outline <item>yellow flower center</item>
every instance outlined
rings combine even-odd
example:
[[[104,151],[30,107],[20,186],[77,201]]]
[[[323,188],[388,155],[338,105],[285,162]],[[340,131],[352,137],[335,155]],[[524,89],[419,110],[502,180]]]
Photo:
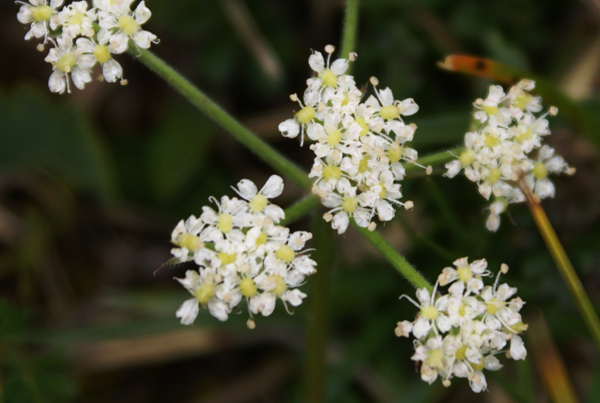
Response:
[[[229,254],[224,252],[220,252],[217,256],[221,262],[222,266],[224,266],[235,262],[237,256],[235,253]]]
[[[357,198],[355,197],[348,197],[343,200],[342,205],[342,209],[347,212],[349,213],[353,213],[356,209],[357,205]]]
[[[491,315],[493,315],[497,313],[500,309],[500,308],[504,306],[504,301],[500,300],[496,298],[492,298],[486,305],[486,312]]]
[[[480,371],[484,369],[485,367],[485,362],[484,357],[482,357],[480,363],[478,364],[471,363],[471,367],[476,371]]]
[[[534,98],[531,95],[527,94],[523,94],[519,96],[518,96],[514,102],[513,101],[513,105],[522,110],[526,108],[527,104]]]
[[[460,281],[467,282],[471,279],[472,275],[472,272],[469,266],[465,266],[463,267],[459,267],[457,270],[458,277]]]
[[[309,106],[304,106],[300,111],[295,114],[296,118],[300,124],[306,124],[310,122],[314,117],[315,115],[315,111],[313,107]]]
[[[350,101],[350,100],[347,94],[346,94],[344,98],[341,103],[341,106],[346,106]]]
[[[401,160],[403,148],[397,142],[393,142],[390,146],[390,148],[388,151],[388,157],[390,161],[390,163],[395,163]]]
[[[438,310],[434,307],[436,306],[428,306],[421,308],[420,313],[422,317],[428,320],[435,320],[438,316]]]
[[[295,256],[295,252],[288,246],[287,245],[283,245],[281,246],[280,246],[276,253],[276,256],[280,259],[287,263],[291,263]]]
[[[118,27],[128,36],[132,36],[139,31],[140,27],[140,26],[131,16],[127,15],[124,15],[119,18],[118,23]]]
[[[198,249],[201,243],[199,237],[188,233],[186,233],[178,236],[176,243],[179,247],[185,248],[192,252]]]
[[[198,301],[202,304],[206,304],[212,297],[215,293],[215,289],[214,285],[210,284],[202,284],[199,288],[195,290],[193,294],[197,301]]]
[[[464,359],[466,355],[466,351],[467,347],[463,345],[456,351],[455,356],[457,360],[459,360]]]
[[[278,297],[286,291],[287,287],[286,283],[285,282],[281,276],[277,275],[272,275],[268,277],[270,278],[269,279],[275,283],[275,287],[274,288],[271,292],[273,292]]]
[[[341,174],[341,170],[339,167],[333,166],[325,166],[323,169],[323,178],[327,180],[336,180],[340,178]]]
[[[217,226],[220,231],[224,233],[226,233],[230,231],[233,227],[233,219],[231,215],[226,213],[221,213],[223,214],[219,214],[218,219]]]
[[[464,304],[460,304],[458,312],[459,316],[464,317],[466,314],[466,308]]]
[[[335,87],[337,83],[337,76],[329,69],[325,69],[319,76],[321,79],[324,86],[331,87]]]
[[[489,179],[489,180],[491,184],[495,184],[500,178],[501,174],[499,169],[497,168],[492,168],[491,170],[490,168]]]
[[[240,284],[240,288],[242,295],[248,298],[250,298],[256,294],[257,290],[256,286],[254,282],[251,278],[245,278],[241,280]]]
[[[337,146],[340,142],[342,138],[342,134],[340,130],[336,129],[335,128],[332,132],[327,135],[327,142],[330,146],[334,147]]]
[[[524,322],[520,321],[515,324],[511,326],[511,330],[512,329],[518,333],[522,333],[522,332],[527,330],[528,329],[528,325],[523,323]]]
[[[532,128],[527,127],[526,131],[522,133],[517,136],[517,140],[521,142],[528,140],[533,136],[533,131],[530,129]]]
[[[85,15],[82,13],[78,11],[74,14],[74,15],[70,17],[68,22],[69,22],[70,25],[81,25],[83,19]]]
[[[363,173],[367,171],[368,167],[368,160],[366,156],[364,157],[363,157],[359,163],[358,170],[359,173]]]
[[[533,172],[534,176],[538,179],[543,179],[547,177],[548,172],[546,167],[543,163],[539,162],[534,165]]]
[[[265,233],[261,231],[261,233],[257,238],[255,242],[256,246],[258,246],[262,245],[266,243],[268,238],[266,233]]]
[[[379,187],[380,185],[382,189],[380,193],[379,192],[379,196],[381,199],[385,199],[387,196],[387,192],[383,184],[381,183],[379,183]]]
[[[98,62],[102,64],[107,62],[111,57],[110,53],[106,45],[97,45],[94,49],[93,54],[97,60]]]
[[[76,63],[77,62],[77,58],[70,52],[64,54],[60,57],[56,63],[56,68],[60,71],[61,71],[65,73],[70,73],[72,68]]]
[[[42,6],[33,7],[29,8],[31,9],[32,18],[35,22],[39,22],[49,20],[52,15],[52,9],[49,5],[44,5]]]
[[[499,110],[497,106],[483,106],[483,108],[482,108],[486,113],[487,114],[491,116],[496,115],[498,115],[497,114]]]
[[[475,160],[476,156],[473,150],[466,150],[459,156],[459,160],[464,167],[468,166],[469,165]]]
[[[490,147],[491,148],[497,146],[499,142],[498,138],[494,137],[490,135],[486,135],[484,142],[486,146]]]
[[[262,212],[266,206],[268,202],[268,200],[265,196],[261,194],[256,194],[252,199],[249,204],[250,208],[253,212]]]
[[[444,361],[444,354],[442,350],[438,348],[430,351],[428,357],[425,359],[424,363],[429,366],[435,368],[440,369],[440,370],[444,368],[443,359]]]
[[[398,117],[399,116],[399,112],[398,108],[394,105],[390,105],[388,106],[383,106],[380,111],[380,117],[387,120],[394,119]]]
[[[360,133],[359,132],[359,137],[361,137],[369,133],[369,129],[364,119],[362,118],[356,118],[354,123],[358,123],[362,129]]]

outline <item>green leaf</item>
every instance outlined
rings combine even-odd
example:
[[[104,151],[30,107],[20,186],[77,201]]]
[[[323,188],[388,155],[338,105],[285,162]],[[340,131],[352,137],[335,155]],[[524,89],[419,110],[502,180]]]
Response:
[[[72,186],[95,193],[105,199],[112,195],[110,168],[103,146],[80,111],[66,104],[54,105],[57,96],[41,90],[24,86],[16,88],[12,94],[0,93],[0,117],[3,133],[0,137],[0,170],[8,170],[22,167],[32,163],[37,164],[52,172]]]

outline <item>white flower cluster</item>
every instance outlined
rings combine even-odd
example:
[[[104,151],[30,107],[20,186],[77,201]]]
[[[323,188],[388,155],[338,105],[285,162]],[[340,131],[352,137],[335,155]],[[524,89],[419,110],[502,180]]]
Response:
[[[312,191],[320,197],[323,205],[332,209],[323,216],[340,234],[345,232],[352,216],[358,225],[373,230],[376,225],[372,220],[376,213],[380,221],[389,221],[394,217],[396,204],[411,210],[414,204],[410,201],[401,202],[401,185],[397,182],[404,178],[405,172],[402,161],[416,163],[417,151],[405,145],[413,139],[416,125],[405,123],[401,117],[415,114],[419,108],[413,99],[394,100],[391,89],[377,90],[377,78],[370,78],[376,96],[371,95],[365,102],[361,102],[364,94],[356,85],[353,76],[345,74],[349,66],[347,59],[338,59],[330,63],[331,55],[335,49],[331,44],[324,49],[328,55],[326,63],[321,52],[314,52],[309,58],[309,64],[315,75],[308,80],[302,103],[295,94],[290,98],[300,104],[300,109],[293,118],[280,123],[279,129],[285,137],[294,138],[301,134],[301,146],[305,135],[315,142],[310,147],[316,155],[309,177],[315,178]],[[349,60],[355,60],[356,54],[352,53]]]
[[[554,106],[546,113],[536,116],[542,109],[541,98],[533,96],[529,93],[536,86],[533,81],[525,79],[513,86],[506,95],[501,86],[491,86],[487,100],[478,99],[474,104],[475,108],[474,118],[479,127],[465,135],[466,150],[454,160],[446,164],[447,172],[445,176],[452,178],[463,169],[468,179],[478,184],[480,194],[487,199],[493,194],[496,199],[489,207],[490,213],[486,223],[487,230],[496,231],[499,226],[501,214],[509,203],[517,203],[525,200],[525,196],[518,183],[522,177],[530,190],[540,199],[554,197],[555,187],[548,177],[548,173],[561,173],[573,174],[576,170],[568,166],[562,157],[554,156],[554,149],[547,145],[542,145],[542,137],[550,134],[548,122],[545,118],[548,114],[555,115],[559,111]]]
[[[130,6],[134,0],[94,0],[91,9],[86,1],[75,1],[61,8],[63,0],[37,0],[29,0],[29,3],[16,1],[22,5],[16,17],[21,23],[30,25],[30,29],[25,36],[26,41],[32,38],[43,38],[43,43],[38,45],[38,50],[43,51],[45,44],[49,42],[54,45],[45,59],[46,62],[51,63],[53,71],[49,80],[49,87],[52,92],[59,93],[70,92],[70,78],[77,89],[83,89],[86,83],[91,82],[91,70],[97,64],[101,65],[103,79],[109,82],[119,81],[126,85],[121,65],[113,59],[111,55],[125,52],[129,46],[129,40],[133,41],[138,48],[148,49],[152,42],[157,43],[157,36],[140,28],[150,17],[151,13],[142,0],[132,12]]]
[[[404,295],[408,299],[420,310],[414,322],[404,321],[398,322],[395,332],[398,337],[409,337],[411,332],[416,339],[414,342],[415,350],[412,360],[421,362],[421,378],[430,384],[440,377],[445,387],[449,386],[452,377],[467,378],[473,391],[478,393],[488,388],[483,370],[495,371],[503,367],[495,356],[502,352],[510,340],[510,346],[505,355],[515,360],[525,359],[527,352],[519,334],[526,330],[529,325],[524,324],[519,312],[525,303],[518,297],[512,298],[517,289],[504,284],[498,285],[500,274],[508,272],[508,266],[503,264],[493,286],[484,286],[482,278],[492,276],[487,269],[487,261],[483,259],[468,263],[468,259],[464,257],[456,260],[454,264],[457,268],[445,267],[439,277],[432,294],[425,288],[418,289],[416,293],[418,302]],[[437,295],[438,286],[445,286],[451,284],[446,295]]]
[[[250,318],[247,325],[252,329],[255,325],[251,315],[260,313],[267,317],[273,312],[277,298],[281,299],[287,309],[287,303],[297,307],[307,295],[296,288],[304,282],[305,276],[315,273],[316,262],[311,260],[304,249],[305,244],[313,235],[308,232],[300,231],[291,233],[288,228],[276,224],[286,216],[279,206],[270,203],[268,199],[279,196],[283,190],[283,179],[273,174],[259,192],[251,180],[243,179],[234,189],[242,199],[223,196],[220,201],[211,198],[218,208],[218,212],[204,205],[200,217],[191,216],[185,221],[180,221],[172,233],[171,241],[176,246],[171,252],[179,262],[193,261],[199,266],[198,270],[188,270],[184,279],[176,279],[194,296],[182,304],[176,314],[184,325],[192,324],[199,313],[199,306],[207,307],[212,315],[222,321],[227,320],[229,314],[243,299],[247,300]]]

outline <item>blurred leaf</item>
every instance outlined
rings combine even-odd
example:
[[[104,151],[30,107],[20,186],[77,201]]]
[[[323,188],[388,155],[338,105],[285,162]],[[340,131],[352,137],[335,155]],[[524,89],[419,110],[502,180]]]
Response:
[[[21,344],[24,340],[21,336],[26,329],[27,315],[4,300],[0,300],[0,401],[5,403],[54,402],[60,403],[70,401],[75,393],[74,384],[64,376],[68,363],[63,355],[57,351],[53,351],[40,354],[33,354]]]
[[[167,201],[179,196],[204,170],[210,143],[212,139],[212,125],[199,113],[187,104],[178,103],[165,114],[166,118],[157,129],[148,145],[146,156],[147,172],[150,177],[150,182],[160,200]]]
[[[2,356],[2,368],[4,375],[4,402],[8,403],[51,402],[63,403],[72,400],[75,394],[75,387],[72,381],[65,377],[62,373],[66,370],[67,362],[63,356],[55,352],[49,353],[36,357],[28,357],[12,351]]]
[[[0,94],[0,121],[3,127],[3,134],[0,138],[0,170],[7,170],[34,162],[39,164],[53,172],[70,184],[85,190],[92,191],[107,200],[112,194],[109,164],[102,145],[96,136],[82,113],[73,107],[51,105],[57,99],[45,89],[42,90],[25,86],[17,88],[12,94]]]
[[[6,301],[0,298],[0,341],[20,332],[24,329],[26,325],[27,317],[24,313],[15,308]]]

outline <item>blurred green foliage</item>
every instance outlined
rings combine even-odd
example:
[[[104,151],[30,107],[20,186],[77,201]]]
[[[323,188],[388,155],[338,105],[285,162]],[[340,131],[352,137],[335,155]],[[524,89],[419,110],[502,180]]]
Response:
[[[193,329],[203,341],[206,332],[221,343],[207,343],[207,350],[171,351],[132,363],[124,361],[106,370],[89,360],[87,370],[76,371],[85,359],[74,353],[76,344],[142,339],[182,330],[173,313],[188,294],[171,279],[186,272],[183,265],[152,272],[169,258],[169,235],[178,220],[200,212],[210,195],[234,194],[229,187],[244,177],[262,183],[272,171],[127,54],[120,57],[129,85],[92,82],[84,90],[61,96],[49,93],[46,82],[51,70],[33,44],[21,40],[25,32],[16,19],[17,5],[0,4],[2,58],[0,67],[0,289],[5,300],[0,306],[0,384],[6,402],[55,402],[210,401],[262,365],[271,354],[288,358],[294,375],[247,401],[302,402],[303,347],[295,340],[302,335],[306,319],[305,305],[289,317],[280,306],[271,318],[258,318],[255,334],[245,329],[245,311],[223,325],[203,311]],[[459,144],[468,128],[473,99],[485,96],[490,80],[450,74],[435,67],[449,53],[465,53],[494,59],[545,78],[555,91],[564,91],[561,82],[574,70],[588,87],[588,96],[573,103],[595,117],[600,116],[597,73],[590,78],[576,68],[600,27],[597,10],[592,2],[437,0],[363,0],[361,11],[356,60],[352,68],[358,84],[366,84],[373,75],[399,99],[414,98],[421,108],[412,120],[419,126],[413,144],[422,155]],[[154,14],[146,26],[162,40],[152,50],[272,145],[309,171],[311,152],[278,135],[277,125],[295,109],[287,94],[303,91],[310,72],[307,61],[311,49],[339,43],[343,9],[341,1],[290,2],[263,0],[245,2],[256,24],[282,63],[283,79],[275,79],[264,72],[219,2],[149,0],[147,4]],[[528,305],[542,308],[568,366],[577,376],[577,391],[590,402],[597,401],[598,356],[525,206],[512,205],[496,234],[485,231],[485,204],[472,183],[461,177],[450,180],[437,175],[429,179],[418,177],[403,182],[403,193],[416,204],[415,212],[400,212],[397,219],[380,228],[393,245],[431,281],[451,262],[448,256],[486,257],[495,272],[504,261],[511,269],[506,278]],[[330,281],[327,397],[329,402],[466,402],[489,401],[471,394],[465,382],[455,382],[447,389],[421,382],[413,364],[411,341],[394,337],[395,322],[414,317],[415,307],[397,297],[415,291],[356,235],[350,232],[335,239],[336,254]],[[556,178],[557,197],[543,203],[595,306],[600,306],[600,204],[598,152],[577,123],[560,115],[552,119],[550,143],[579,171],[571,178]],[[544,398],[531,361],[509,366],[491,381],[518,401]],[[279,204],[287,207],[304,195],[288,184]],[[301,220],[293,226],[308,229],[311,220]]]

